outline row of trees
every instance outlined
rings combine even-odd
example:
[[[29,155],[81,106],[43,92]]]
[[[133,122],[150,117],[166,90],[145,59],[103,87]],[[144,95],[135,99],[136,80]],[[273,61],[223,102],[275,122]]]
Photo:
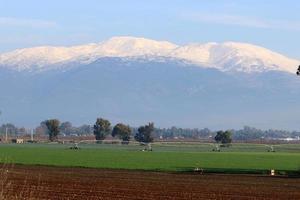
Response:
[[[291,131],[268,129],[270,130],[263,130],[247,126],[242,129],[238,130],[230,129],[232,140],[246,141],[253,140],[286,138],[290,137],[292,138],[296,138],[300,136],[300,133],[295,131],[291,132]],[[206,128],[202,129],[193,129],[172,127],[170,128],[155,128],[153,124],[153,127],[151,138],[157,138],[172,139],[176,138],[195,139],[207,139],[214,138],[218,133],[210,130]],[[67,121],[67,122],[58,123],[59,134],[64,135],[71,135],[78,136],[95,135],[95,130],[97,133],[97,128],[101,128],[105,128],[103,120],[98,119],[100,123],[96,122],[95,125],[84,125],[76,127],[72,125],[72,123]],[[136,134],[144,130],[141,129],[122,124],[118,124],[113,128],[109,122],[109,128],[106,132],[105,130],[100,130],[100,135],[97,137],[103,138],[110,134],[114,137],[117,137],[124,141],[128,141],[132,138],[138,139],[144,138]],[[11,123],[7,123],[0,126],[0,133],[4,133],[6,132],[10,135],[18,136],[19,135],[30,134],[31,131],[32,130],[18,127]],[[42,121],[39,126],[35,128],[35,135],[49,135],[46,121]],[[149,131],[152,127],[150,126],[148,127]]]
[[[244,126],[242,129],[238,130],[233,129],[229,130],[231,132],[231,136],[233,140],[245,141],[249,141],[265,139],[269,140],[281,138],[295,138],[300,137],[300,132],[295,131],[279,130],[273,129],[263,130],[247,126]],[[160,136],[164,138],[173,138],[178,137],[194,139],[202,139],[213,138],[219,133],[206,128],[202,129],[188,129],[184,128],[170,127],[172,128],[156,129],[155,132],[155,136],[160,137]]]
[[[300,132],[295,131],[277,130],[273,129],[263,130],[247,126],[244,126],[244,128],[240,130],[232,130],[233,138],[233,139],[238,140],[252,140],[265,139],[284,138],[289,138],[287,137],[295,138],[300,136]]]
[[[158,137],[162,137],[168,139],[170,139],[178,137],[188,138],[195,139],[199,139],[213,137],[213,136],[215,133],[207,128],[201,129],[196,128],[192,129],[188,128],[179,128],[174,126],[170,128],[159,128],[155,129],[155,136]]]
[[[93,126],[84,124],[78,127],[73,126],[71,122],[65,121],[67,122],[61,122],[59,126],[60,134],[68,136],[69,135],[74,135],[78,136],[83,135],[88,135],[93,134]],[[48,130],[46,125],[46,121],[42,121],[38,127],[36,127],[35,131],[37,135],[43,135],[48,134]]]
[[[118,137],[120,139],[124,142],[128,142],[130,141],[133,130],[130,126],[120,123],[117,124],[112,128],[109,120],[101,118],[98,118],[95,123],[93,127],[93,132],[95,136],[95,139],[100,141],[103,140],[110,134],[114,137]],[[153,133],[155,129],[154,123],[150,123],[146,125],[139,127],[134,137],[136,141],[144,143],[148,143],[153,142]],[[60,132],[60,128],[61,127],[59,120],[55,119],[51,119],[43,122],[48,129],[49,139],[51,141],[56,141],[58,136]],[[225,144],[230,144],[232,141],[232,137],[231,139],[232,133],[229,131],[218,131],[215,137],[215,142]]]
[[[290,137],[295,138],[300,136],[300,132],[293,131],[279,130],[273,129],[263,130],[247,126],[242,129],[238,130],[231,129],[233,139],[242,141],[264,139],[285,138]],[[172,139],[177,137],[179,138],[202,139],[213,138],[217,133],[206,128],[202,129],[196,129],[182,128],[172,127],[170,128],[155,128],[153,133],[153,137],[157,138],[161,137],[165,139]],[[73,126],[71,122],[66,121],[61,123],[59,128],[62,135],[75,135],[77,136],[84,135],[82,136],[91,135],[94,133],[94,129],[93,125],[87,125],[85,124],[77,127]],[[30,134],[31,129],[26,129],[23,127],[18,127],[11,123],[9,123],[0,125],[0,133],[4,133],[7,131],[9,135],[16,135]],[[47,134],[47,128],[44,120],[39,126],[35,128],[35,134],[39,135],[43,135]],[[131,128],[133,132],[137,132],[138,128]]]
[[[99,117],[93,127],[93,133],[95,137],[96,140],[104,140],[107,136],[111,134],[113,136],[111,137],[116,137],[120,139],[124,142],[128,142],[131,140],[133,133],[134,128],[133,130],[129,125],[127,125],[120,123],[117,124],[112,128],[110,121],[106,119],[100,118]],[[49,135],[49,140],[52,141],[57,141],[59,135],[61,130],[64,130],[66,124],[60,124],[60,121],[57,119],[51,119],[42,122],[40,127],[45,126],[46,130]],[[154,123],[150,123],[144,126],[140,126],[134,136],[134,139],[139,142],[145,143],[149,143],[153,141],[153,139]]]
[[[14,125],[15,124],[8,123],[6,124],[2,124],[0,127],[0,133],[4,133],[6,132],[11,135],[15,135],[28,134],[28,131],[30,130],[27,130],[23,127],[19,128]]]

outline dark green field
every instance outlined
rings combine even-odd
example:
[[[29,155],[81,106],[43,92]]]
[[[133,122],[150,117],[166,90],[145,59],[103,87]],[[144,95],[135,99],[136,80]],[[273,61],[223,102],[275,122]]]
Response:
[[[154,152],[145,152],[141,151],[142,147],[135,145],[112,145],[104,144],[80,145],[81,150],[73,150],[69,149],[70,145],[48,144],[26,144],[22,145],[4,144],[0,144],[0,159],[2,163],[9,163],[35,165],[67,166],[72,167],[111,168],[112,169],[132,169],[158,171],[190,171],[196,168],[201,168],[207,171],[235,173],[266,173],[271,169],[294,173],[300,171],[300,145],[285,145],[275,146],[276,152],[267,152],[269,147],[263,145],[247,144],[233,144],[232,147],[220,149],[223,152],[211,152],[213,146],[208,144],[192,144],[157,144],[153,145]]]

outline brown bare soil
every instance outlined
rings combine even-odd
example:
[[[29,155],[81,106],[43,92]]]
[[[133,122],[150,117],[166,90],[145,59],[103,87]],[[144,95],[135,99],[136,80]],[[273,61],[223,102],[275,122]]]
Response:
[[[0,183],[0,199],[78,199],[83,200],[88,199],[115,200],[163,200],[192,199],[287,199],[300,199],[300,178],[273,177],[246,175],[196,174],[182,174],[151,172],[116,170],[72,168],[45,167],[37,166],[4,166],[0,171],[1,178]]]

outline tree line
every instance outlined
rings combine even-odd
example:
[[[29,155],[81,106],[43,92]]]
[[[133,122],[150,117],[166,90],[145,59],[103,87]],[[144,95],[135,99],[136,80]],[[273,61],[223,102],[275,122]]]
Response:
[[[97,118],[96,122],[93,127],[93,131],[95,138],[95,140],[100,141],[104,140],[110,133],[112,137],[116,137],[121,140],[123,144],[128,144],[131,138],[133,130],[130,126],[120,123],[117,124],[112,128],[110,121],[106,119],[102,118]],[[150,123],[144,126],[140,126],[134,136],[135,140],[142,143],[150,143],[154,141],[153,135],[154,129],[155,131],[154,123]],[[49,141],[57,141],[61,126],[59,119],[51,119],[43,122],[47,128],[49,136]],[[216,142],[228,146],[232,141],[232,135],[231,131],[218,131],[214,138]]]
[[[120,123],[119,123],[112,127],[110,121],[106,119],[102,118],[98,118],[93,126],[93,133],[95,137],[95,140],[99,141],[103,140],[109,135],[113,136],[112,137],[120,139],[125,144],[129,142],[132,138],[134,128],[133,130],[129,125],[127,125]],[[50,119],[42,122],[40,126],[44,126],[45,130],[49,136],[49,140],[52,141],[57,141],[61,130],[65,130],[66,128],[66,123],[61,124],[59,120],[57,119]],[[143,126],[140,126],[134,136],[134,139],[139,142],[145,143],[149,143],[153,141],[154,139],[153,135],[154,127],[154,123],[150,123]]]
[[[277,138],[295,138],[300,136],[300,133],[296,131],[276,130],[274,129],[263,130],[247,126],[246,126],[239,130],[230,129],[232,139],[236,141],[245,141],[267,139],[267,140]],[[153,126],[152,138],[175,139],[213,139],[217,135],[217,131],[213,131],[207,128],[200,129],[180,128],[174,126],[170,128],[158,128]],[[72,135],[75,136],[82,136],[93,135],[95,130],[95,126],[85,124],[77,127],[73,126],[71,122],[66,121],[59,123],[59,133],[64,136]],[[117,137],[124,141],[128,140],[128,136],[129,134],[131,139],[134,139],[140,127],[131,127],[127,125],[120,123],[116,128],[112,127],[108,132],[108,136],[110,133],[113,137]],[[10,123],[0,125],[0,133],[5,134],[6,130],[9,135],[17,136],[19,135],[30,134],[30,130],[23,127],[18,127]],[[34,129],[36,135],[48,135],[48,129],[46,125],[47,120],[41,122],[39,126]],[[126,133],[130,132],[130,134]],[[111,131],[116,130],[113,132]]]
[[[20,127],[20,128],[11,123],[5,123],[7,124],[2,124],[0,127],[0,133],[6,133],[6,132],[10,135],[15,135],[15,136],[19,135],[26,134],[28,133],[28,129],[27,131],[24,127]]]

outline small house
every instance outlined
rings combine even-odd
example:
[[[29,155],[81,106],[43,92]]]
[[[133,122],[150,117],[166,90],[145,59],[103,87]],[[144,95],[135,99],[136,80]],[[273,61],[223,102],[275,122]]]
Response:
[[[21,144],[25,143],[24,142],[24,140],[22,139],[17,139],[19,138],[15,139],[12,139],[12,143]]]

